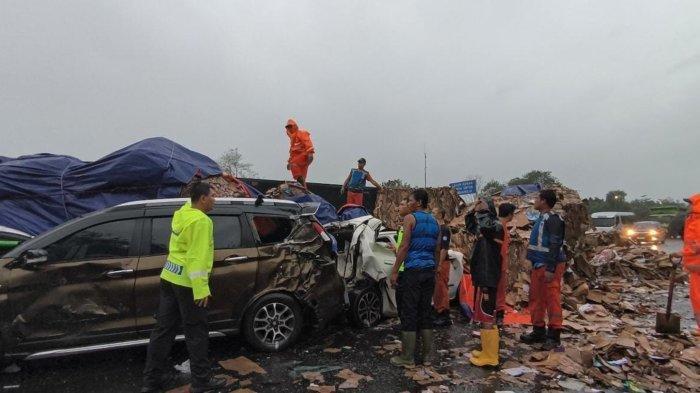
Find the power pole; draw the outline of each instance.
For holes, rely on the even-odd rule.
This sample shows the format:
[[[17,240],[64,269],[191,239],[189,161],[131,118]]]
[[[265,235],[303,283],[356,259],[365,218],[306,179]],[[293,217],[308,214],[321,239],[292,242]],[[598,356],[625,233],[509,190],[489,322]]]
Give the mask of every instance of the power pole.
[[[427,188],[427,153],[425,149],[425,144],[424,146],[424,188]]]

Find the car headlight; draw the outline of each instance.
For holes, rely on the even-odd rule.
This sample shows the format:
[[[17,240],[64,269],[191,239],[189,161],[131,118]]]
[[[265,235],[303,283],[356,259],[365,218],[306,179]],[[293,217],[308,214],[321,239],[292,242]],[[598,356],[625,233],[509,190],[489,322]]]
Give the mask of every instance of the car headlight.
[[[657,235],[657,231],[653,229],[651,231],[650,229],[650,234],[653,236]]]
[[[626,231],[626,235],[629,236],[631,236],[635,234],[636,233],[635,230],[631,229],[629,229]]]

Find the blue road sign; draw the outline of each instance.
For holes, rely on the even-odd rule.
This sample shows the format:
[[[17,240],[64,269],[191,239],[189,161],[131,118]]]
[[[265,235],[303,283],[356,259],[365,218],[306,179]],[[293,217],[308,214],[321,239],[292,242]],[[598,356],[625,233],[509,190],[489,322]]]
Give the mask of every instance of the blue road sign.
[[[459,195],[463,195],[476,194],[476,180],[468,180],[466,181],[458,182],[449,184],[449,186],[455,189]]]

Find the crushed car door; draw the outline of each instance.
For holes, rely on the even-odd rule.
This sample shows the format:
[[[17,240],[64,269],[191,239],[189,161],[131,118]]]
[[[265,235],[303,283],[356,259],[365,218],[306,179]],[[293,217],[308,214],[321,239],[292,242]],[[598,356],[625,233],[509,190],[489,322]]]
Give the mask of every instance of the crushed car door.
[[[248,226],[239,214],[219,214],[215,213],[209,216],[213,220],[214,234],[214,259],[212,275],[210,279],[210,287],[212,294],[212,301],[208,307],[210,330],[223,330],[238,326],[236,321],[240,321],[240,314],[245,304],[253,295],[257,271],[258,253]],[[144,242],[146,246],[139,261],[136,285],[136,304],[137,324],[140,330],[148,331],[155,323],[154,316],[158,306],[159,296],[160,274],[167,258],[172,218],[171,216],[147,218],[144,228]]]
[[[45,247],[48,257],[47,263],[28,271],[19,267],[11,272],[9,294],[13,307],[20,311],[13,322],[13,329],[24,342],[60,339],[76,343],[94,336],[132,331],[135,325],[133,292],[137,260],[138,241],[137,218],[100,223],[77,231]]]

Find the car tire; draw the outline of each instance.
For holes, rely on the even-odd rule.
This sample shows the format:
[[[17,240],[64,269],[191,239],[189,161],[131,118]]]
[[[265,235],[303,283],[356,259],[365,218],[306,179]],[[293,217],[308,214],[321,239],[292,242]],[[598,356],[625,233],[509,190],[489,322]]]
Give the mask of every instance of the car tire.
[[[351,304],[351,317],[353,324],[359,327],[372,327],[378,325],[382,318],[382,299],[381,294],[376,285],[370,285],[360,290],[353,296]]]
[[[276,352],[284,350],[297,341],[303,327],[303,314],[300,305],[289,295],[277,293],[264,296],[255,302],[246,313],[243,323],[243,333],[246,341],[256,349],[267,352]]]

